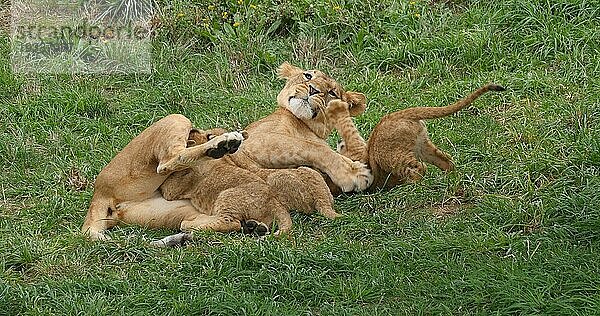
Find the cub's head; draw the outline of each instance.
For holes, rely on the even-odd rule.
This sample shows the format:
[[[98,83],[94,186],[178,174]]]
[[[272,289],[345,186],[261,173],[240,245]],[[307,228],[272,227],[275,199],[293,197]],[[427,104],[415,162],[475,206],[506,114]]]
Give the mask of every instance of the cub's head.
[[[279,106],[287,109],[297,117],[307,123],[314,130],[315,128],[319,130],[319,134],[326,134],[325,137],[330,133],[333,127],[333,123],[328,120],[326,108],[330,100],[339,99],[348,103],[349,107],[350,115],[356,116],[364,112],[366,105],[366,97],[361,93],[349,91],[345,91],[341,85],[324,73],[318,70],[304,70],[285,62],[279,67],[278,72],[279,76],[287,81],[285,86],[278,95],[277,100]]]

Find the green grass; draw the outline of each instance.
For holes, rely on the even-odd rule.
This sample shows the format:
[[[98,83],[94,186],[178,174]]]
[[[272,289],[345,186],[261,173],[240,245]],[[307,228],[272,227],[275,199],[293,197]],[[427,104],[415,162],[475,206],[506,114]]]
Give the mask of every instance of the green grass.
[[[5,33],[0,33],[0,276],[0,314],[156,314],[386,315],[395,314],[599,314],[600,303],[600,3],[586,0],[542,1],[422,1],[263,1],[239,6],[235,0],[188,3],[180,0],[161,3],[162,22],[154,42],[154,73],[147,75],[18,75],[10,72],[9,43]],[[200,128],[219,127],[238,129],[272,112],[281,82],[276,77],[275,68],[285,60],[304,67],[324,69],[349,89],[365,92],[369,100],[367,111],[356,123],[366,135],[384,114],[413,105],[438,106],[448,104],[488,81],[503,84],[509,91],[486,95],[455,116],[428,122],[431,139],[454,157],[458,170],[446,175],[431,166],[423,182],[380,193],[347,195],[336,199],[336,208],[346,216],[339,220],[294,214],[294,232],[290,240],[260,240],[235,234],[201,234],[192,245],[179,249],[153,249],[146,242],[172,232],[126,227],[111,230],[112,242],[90,243],[78,234],[93,191],[93,178],[129,140],[157,119],[170,113],[184,113]]]

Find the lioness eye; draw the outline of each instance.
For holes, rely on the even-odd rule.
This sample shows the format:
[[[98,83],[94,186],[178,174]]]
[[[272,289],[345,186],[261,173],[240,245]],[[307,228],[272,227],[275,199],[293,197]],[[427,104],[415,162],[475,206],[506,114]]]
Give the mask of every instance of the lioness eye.
[[[327,93],[329,93],[329,95],[335,98],[339,98],[338,97],[334,90],[331,90]]]
[[[312,75],[309,73],[304,73],[304,76],[306,80],[310,80],[312,79]]]

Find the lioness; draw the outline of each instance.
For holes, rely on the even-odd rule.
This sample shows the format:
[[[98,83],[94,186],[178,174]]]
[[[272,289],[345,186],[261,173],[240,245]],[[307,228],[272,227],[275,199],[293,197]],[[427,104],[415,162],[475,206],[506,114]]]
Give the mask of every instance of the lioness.
[[[231,157],[236,164],[251,170],[258,168],[295,168],[301,166],[308,166],[327,174],[336,185],[344,192],[365,190],[371,183],[372,179],[371,173],[364,163],[355,162],[331,149],[326,140],[334,127],[325,109],[330,100],[340,99],[348,103],[350,115],[356,116],[364,111],[367,100],[362,93],[346,91],[334,80],[319,70],[303,70],[286,62],[278,68],[279,77],[286,79],[286,84],[277,97],[278,109],[266,117],[251,124],[245,129],[249,135],[242,148]]]
[[[92,239],[109,239],[103,232],[121,222],[152,227],[171,228],[179,229],[182,221],[192,220],[200,214],[188,200],[166,201],[157,190],[171,173],[208,161],[223,157],[226,154],[236,152],[244,137],[238,132],[224,133],[198,146],[186,148],[192,129],[192,124],[185,116],[175,114],[167,116],[153,124],[136,137],[103,168],[95,182],[94,193],[81,231]]]
[[[413,107],[385,115],[374,128],[367,142],[365,142],[351,119],[351,106],[345,102],[338,100],[331,101],[327,110],[343,140],[338,145],[338,151],[343,155],[351,159],[367,163],[373,172],[374,181],[369,190],[388,189],[400,183],[407,182],[415,182],[421,180],[426,170],[425,162],[430,163],[445,171],[453,171],[454,165],[450,156],[436,147],[430,140],[423,120],[444,117],[459,111],[473,102],[476,98],[489,91],[505,91],[503,87],[493,84],[488,84],[478,89],[468,96],[451,105],[443,107]],[[333,194],[338,193],[336,189],[332,188]]]

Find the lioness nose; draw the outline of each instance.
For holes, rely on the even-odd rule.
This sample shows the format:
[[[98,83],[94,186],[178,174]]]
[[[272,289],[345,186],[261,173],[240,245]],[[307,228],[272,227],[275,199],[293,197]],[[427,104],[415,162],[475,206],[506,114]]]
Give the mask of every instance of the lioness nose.
[[[320,93],[320,91],[315,88],[311,85],[309,85],[309,94],[310,96]]]

